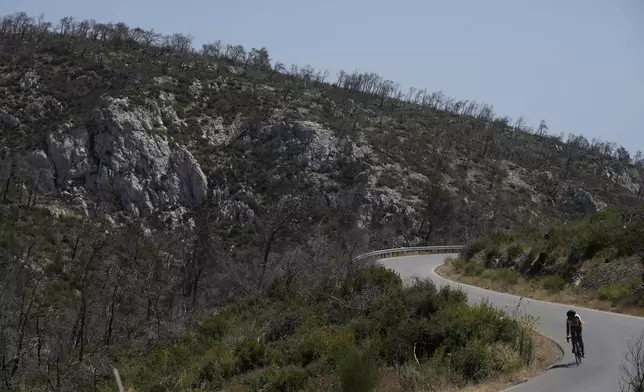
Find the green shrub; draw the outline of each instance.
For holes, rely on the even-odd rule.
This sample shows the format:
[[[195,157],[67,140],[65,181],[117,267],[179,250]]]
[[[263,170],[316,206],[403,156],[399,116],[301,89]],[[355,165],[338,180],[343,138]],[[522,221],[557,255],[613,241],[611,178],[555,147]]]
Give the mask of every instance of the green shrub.
[[[476,239],[467,243],[463,249],[461,250],[460,254],[462,258],[469,261],[474,255],[486,249],[487,244],[486,244],[485,240],[481,239]]]
[[[451,364],[457,372],[461,374],[465,379],[475,383],[479,383],[493,375],[494,371],[493,367],[494,362],[491,354],[483,342],[477,340],[469,342],[464,348],[458,350],[452,354],[451,360]]]
[[[619,256],[620,250],[617,248],[613,246],[602,250],[595,255],[595,258],[598,258],[602,260],[602,262],[608,259],[613,259]]]
[[[224,317],[225,316],[218,315],[216,316],[210,317],[205,320],[197,327],[197,331],[198,337],[202,342],[206,342],[215,341],[221,338],[228,330],[228,326]]]
[[[511,268],[502,268],[494,270],[494,271],[497,278],[501,281],[507,284],[514,285],[518,283],[521,276],[520,276],[519,272]]]
[[[192,385],[199,389],[214,390],[244,391],[264,388],[268,391],[295,391],[306,387],[311,377],[326,377],[335,381],[343,391],[371,391],[378,381],[378,364],[383,363],[405,367],[416,366],[417,357],[423,371],[408,373],[409,383],[435,380],[438,384],[457,379],[466,382],[479,382],[497,372],[513,369],[530,354],[531,342],[517,322],[504,316],[503,312],[486,304],[469,308],[465,292],[447,287],[439,289],[429,280],[417,280],[408,286],[402,286],[400,278],[382,268],[369,268],[358,272],[334,287],[311,285],[312,296],[284,299],[263,297],[243,299],[226,311],[205,320],[195,330],[196,340],[186,340],[135,360],[122,362],[126,382],[141,391],[158,390],[184,390]],[[437,376],[427,375],[428,371],[435,371]]]
[[[430,363],[424,363],[419,366],[415,364],[400,368],[399,373],[399,381],[403,391],[408,391],[439,392],[444,391],[452,386],[453,377],[443,362],[433,361]]]
[[[266,347],[262,343],[257,341],[257,339],[248,338],[243,341],[235,348],[234,352],[238,360],[236,366],[236,373],[242,373],[267,365]]]
[[[615,304],[632,298],[635,290],[641,282],[638,278],[634,278],[629,281],[621,284],[609,285],[604,285],[600,287],[599,292],[599,299],[613,302]]]
[[[517,328],[515,331],[515,338],[513,342],[512,341],[514,350],[518,352],[519,356],[523,359],[524,363],[529,364],[531,363],[534,350],[534,343],[530,335],[528,330],[525,325],[521,325],[517,322],[516,324]],[[529,316],[526,318],[531,319]],[[523,320],[526,320],[524,316]]]
[[[201,368],[198,375],[198,379],[202,382],[208,383],[208,387],[217,388],[217,389],[222,387],[225,379],[224,371],[219,363],[215,361],[209,361]]]
[[[449,261],[452,267],[456,273],[461,273],[465,271],[468,266],[469,262],[466,260],[462,258],[457,258]]]
[[[506,250],[509,260],[514,260],[516,259],[524,253],[524,251],[523,247],[519,244],[512,244]]]
[[[271,342],[278,341],[292,335],[296,332],[302,321],[301,315],[294,313],[281,314],[281,312],[271,323],[268,331],[265,336],[266,342]]]
[[[138,389],[144,389],[149,391],[158,390],[179,390],[180,380],[174,375],[179,373],[188,364],[195,354],[193,349],[186,340],[176,342],[165,347],[159,348],[152,351],[147,355],[142,357],[137,355],[127,355],[122,358],[119,369],[125,384],[134,386]]]
[[[260,368],[249,372],[238,375],[225,390],[229,390],[231,392],[242,392],[258,391],[268,384],[275,371],[271,368]]]
[[[389,365],[403,365],[413,360],[413,353],[414,343],[418,340],[417,355],[423,356],[431,354],[434,351],[436,342],[442,341],[442,337],[437,337],[433,334],[423,337],[423,331],[430,331],[432,326],[428,320],[408,319],[404,319],[399,322],[397,326],[383,334],[383,340],[380,346],[379,356]]]
[[[638,290],[637,293],[633,293],[632,304],[637,306],[641,306],[644,307],[644,290]]]
[[[353,293],[358,293],[364,291],[365,289],[374,287],[383,290],[388,288],[399,289],[402,287],[402,282],[397,273],[382,266],[375,266],[373,267],[365,268],[360,270],[354,275],[349,276],[346,281],[350,286]]]
[[[374,324],[369,318],[365,317],[360,317],[352,322],[352,326],[354,330],[356,342],[361,342],[372,334],[373,334],[376,328]]]
[[[323,349],[324,343],[324,339],[319,339],[319,335],[317,336],[312,334],[303,337],[297,340],[292,352],[289,353],[289,361],[292,363],[296,363],[302,366],[306,366],[321,358],[324,353]]]
[[[507,344],[495,344],[486,348],[491,352],[491,366],[494,373],[500,373],[518,371],[524,364],[524,360],[519,352],[509,345]]]
[[[368,392],[374,389],[378,381],[378,374],[377,365],[373,360],[354,348],[350,348],[341,353],[342,356],[339,362],[338,376],[339,374],[341,388],[343,392]]]
[[[325,362],[325,366],[334,366],[333,352],[355,345],[355,333],[350,326],[342,327],[321,326],[319,327],[304,327],[294,335],[277,345],[273,345],[268,351],[268,358],[269,362],[282,366],[290,364],[306,367],[314,363],[321,361]]]
[[[464,272],[465,275],[470,276],[480,276],[485,272],[485,268],[476,264],[472,262],[468,262],[465,267]]]
[[[541,286],[545,289],[551,292],[557,292],[562,291],[566,284],[566,282],[562,276],[556,275],[549,275],[541,278]]]
[[[288,365],[283,367],[271,367],[269,371],[268,381],[266,386],[261,390],[267,392],[291,392],[301,390],[307,383],[309,376],[308,372],[304,369],[298,366],[292,365]]]

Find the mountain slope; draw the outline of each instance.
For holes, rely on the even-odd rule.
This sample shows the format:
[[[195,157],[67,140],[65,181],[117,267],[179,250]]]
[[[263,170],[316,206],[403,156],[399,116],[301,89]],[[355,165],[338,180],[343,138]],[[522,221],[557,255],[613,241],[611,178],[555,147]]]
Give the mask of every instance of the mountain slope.
[[[3,18],[0,27],[0,270],[5,294],[1,298],[3,350],[13,356],[2,363],[4,378],[44,377],[43,368],[71,377],[76,362],[103,363],[123,346],[145,350],[182,337],[206,315],[235,299],[259,296],[276,281],[329,281],[336,285],[357,270],[353,257],[363,250],[396,245],[460,243],[480,233],[573,218],[610,206],[634,205],[641,198],[642,164],[608,143],[590,143],[583,137],[570,137],[568,142],[544,134],[545,124],[532,134],[524,124],[494,117],[492,107],[411,88],[406,95],[396,84],[369,73],[340,73],[335,84],[325,83],[328,75],[309,66],[286,69],[283,64],[271,62],[266,48],[249,50],[215,41],[194,52],[190,38],[178,33],[167,37],[121,24],[107,24],[63,18],[57,25],[19,13]]]
[[[407,97],[391,83],[371,74],[342,74],[334,85],[324,84],[313,69],[305,66],[292,76],[277,64],[271,67],[262,51],[241,52],[239,47],[221,48],[216,54],[206,47],[201,55],[187,50],[185,36],[175,35],[147,46],[148,33],[122,25],[87,24],[64,20],[55,33],[40,33],[40,24],[4,23],[2,55],[3,179],[8,197],[15,201],[19,179],[8,175],[15,160],[26,160],[22,181],[55,198],[66,196],[83,213],[96,207],[102,197],[106,213],[125,211],[135,216],[148,216],[165,209],[198,205],[209,191],[244,185],[247,194],[262,193],[269,177],[263,170],[299,172],[326,191],[362,180],[371,210],[363,220],[396,228],[397,241],[461,241],[482,230],[527,222],[534,223],[577,216],[608,205],[632,204],[638,198],[641,166],[635,167],[621,148],[613,158],[610,143],[592,146],[581,136],[564,143],[554,137],[533,135],[509,126],[507,119],[495,119],[490,106],[452,99],[411,89]],[[429,191],[449,202],[455,212],[444,218],[439,231],[413,224],[437,202],[424,200]]]

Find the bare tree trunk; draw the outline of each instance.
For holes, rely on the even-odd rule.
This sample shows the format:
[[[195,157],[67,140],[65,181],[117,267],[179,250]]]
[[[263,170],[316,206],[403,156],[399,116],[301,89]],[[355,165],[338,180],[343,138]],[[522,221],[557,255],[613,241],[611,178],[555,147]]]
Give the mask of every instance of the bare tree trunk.
[[[74,245],[72,254],[70,262],[73,262],[75,259],[79,243],[80,239],[80,233],[77,237]]]
[[[193,282],[192,295],[192,305],[193,309],[196,307],[197,299],[198,284],[203,270],[202,268],[199,268],[195,274]]]
[[[38,314],[36,320],[37,345],[37,352],[38,366],[40,367],[42,364],[42,359],[41,355],[42,351],[42,338],[40,322],[40,305],[39,303],[38,310]]]
[[[429,227],[424,239],[426,245],[429,245],[429,241],[433,230],[433,226],[431,220],[429,223]]]
[[[16,162],[12,163],[11,170],[5,184],[5,188],[3,197],[2,204],[6,204],[7,200],[8,193],[11,183],[12,180],[15,174],[15,170],[16,164],[14,163]]]
[[[270,253],[272,248],[275,237],[275,230],[271,230],[270,234],[264,247],[263,257],[262,262],[262,270],[260,278],[260,283],[264,283],[265,275],[267,270]]]
[[[2,359],[1,366],[2,374],[4,383],[7,388],[8,389],[9,389],[11,385],[10,386],[9,379],[7,373],[7,366],[6,351],[2,349],[2,354],[1,361]]]
[[[26,309],[24,307],[24,302],[25,298],[23,294],[23,300],[21,306],[21,313],[20,313],[18,326],[19,336],[17,345],[16,354],[10,374],[12,378],[16,373],[19,368],[21,359],[24,353],[22,353],[27,326],[27,322],[30,314],[31,309],[34,303],[35,297],[39,286],[44,276],[43,274],[38,280],[35,286],[32,291],[30,298],[28,301]]]
[[[78,335],[78,339],[80,344],[79,353],[79,357],[78,355],[79,362],[82,362],[84,358],[85,344],[86,314],[87,304],[84,287],[81,291],[81,299],[82,303],[81,308],[81,318],[79,331]]]
[[[115,315],[115,304],[116,294],[118,286],[119,285],[115,284],[112,292],[110,305],[109,308],[109,314],[108,323],[106,328],[105,337],[104,341],[106,346],[110,346],[111,337],[113,328],[113,323]]]

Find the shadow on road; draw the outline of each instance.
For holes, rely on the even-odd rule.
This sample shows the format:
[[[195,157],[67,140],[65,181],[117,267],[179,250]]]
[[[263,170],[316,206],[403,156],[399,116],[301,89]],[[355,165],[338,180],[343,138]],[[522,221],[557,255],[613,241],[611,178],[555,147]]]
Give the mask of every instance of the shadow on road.
[[[576,362],[573,361],[573,362],[557,364],[552,366],[548,368],[548,370],[564,368],[575,367],[577,366]]]

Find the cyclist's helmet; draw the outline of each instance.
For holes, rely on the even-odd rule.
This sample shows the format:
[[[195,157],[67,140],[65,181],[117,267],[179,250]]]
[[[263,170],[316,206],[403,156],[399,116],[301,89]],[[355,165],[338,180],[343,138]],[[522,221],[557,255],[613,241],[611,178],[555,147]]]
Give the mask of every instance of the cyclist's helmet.
[[[570,310],[567,312],[567,316],[572,317],[573,317],[577,314],[576,313],[575,311],[571,309],[572,310]]]

